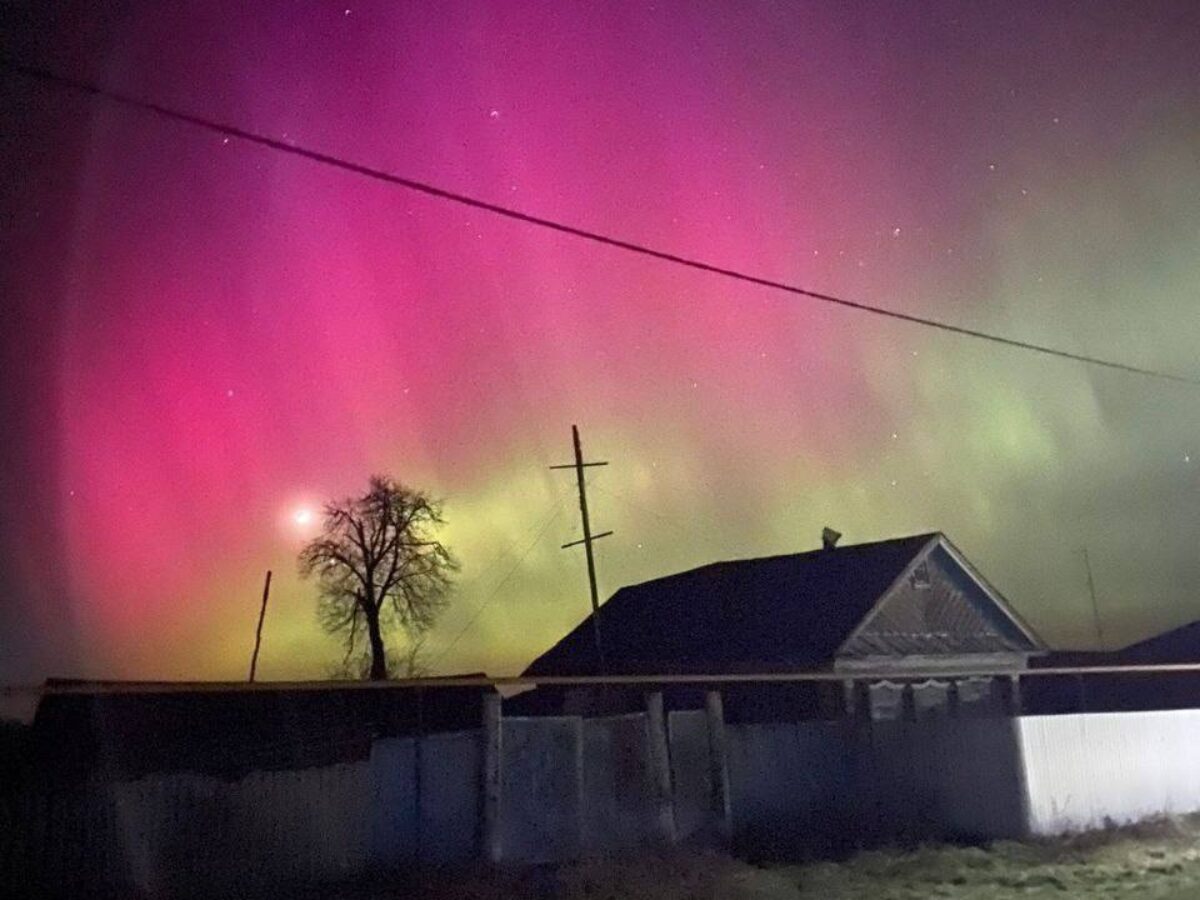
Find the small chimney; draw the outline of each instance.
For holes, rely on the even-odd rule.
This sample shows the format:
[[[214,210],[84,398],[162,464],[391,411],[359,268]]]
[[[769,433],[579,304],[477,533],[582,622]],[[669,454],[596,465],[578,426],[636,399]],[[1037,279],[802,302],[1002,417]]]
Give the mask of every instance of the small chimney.
[[[822,541],[823,549],[828,550],[834,549],[838,541],[843,536],[840,532],[828,527],[824,527],[822,533]]]

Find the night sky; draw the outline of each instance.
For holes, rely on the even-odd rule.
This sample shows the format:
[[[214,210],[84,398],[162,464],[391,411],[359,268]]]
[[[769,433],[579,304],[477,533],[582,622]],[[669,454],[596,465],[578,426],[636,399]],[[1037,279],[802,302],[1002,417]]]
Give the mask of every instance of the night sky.
[[[558,548],[580,534],[571,475],[546,468],[570,460],[570,424],[580,424],[587,455],[612,463],[592,473],[593,524],[616,533],[596,546],[602,591],[714,560],[813,549],[827,524],[853,542],[944,530],[1048,640],[1066,646],[1097,643],[1081,550],[1090,550],[1105,644],[1114,645],[1200,616],[1200,388],[1087,367],[832,307],[586,243],[5,74],[0,94],[0,681],[33,681],[51,674],[132,678],[240,678],[246,670],[264,569],[276,572],[259,671],[264,679],[324,675],[341,652],[317,627],[314,590],[297,579],[295,553],[313,526],[303,512],[360,489],[380,471],[446,498],[446,539],[463,561],[458,593],[425,647],[433,671],[517,672],[589,611],[583,552]],[[1200,5],[1155,3],[223,3],[4,4],[2,54],[286,141],[543,216],[848,298],[1195,378],[1200,365]]]

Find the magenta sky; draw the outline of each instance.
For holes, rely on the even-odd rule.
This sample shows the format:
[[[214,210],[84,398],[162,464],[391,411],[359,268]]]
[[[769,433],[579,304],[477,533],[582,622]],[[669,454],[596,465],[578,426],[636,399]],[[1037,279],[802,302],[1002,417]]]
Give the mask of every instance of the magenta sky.
[[[587,612],[581,558],[556,549],[575,529],[569,479],[544,467],[568,459],[570,423],[611,466],[596,476],[596,524],[617,530],[599,553],[604,590],[717,558],[810,549],[827,523],[854,541],[944,529],[1052,640],[1092,641],[1080,547],[1091,547],[1111,641],[1200,616],[1198,393],[885,323],[594,246],[6,76],[0,82],[4,183],[0,265],[5,308],[0,405],[10,437],[0,453],[0,585],[5,590],[0,676],[25,680],[52,673],[123,677],[238,677],[244,672],[263,569],[278,573],[260,670],[267,678],[322,674],[338,652],[316,629],[312,593],[295,579],[296,509],[356,490],[378,470],[445,496],[450,541],[464,561],[460,593],[427,647],[437,670],[516,671]],[[6,54],[284,140],[563,221],[856,299],[1196,376],[1200,269],[1200,15],[1187,3],[1047,12],[1042,4],[861,4],[402,4],[127,4],[112,13],[80,5],[53,22],[11,9]]]

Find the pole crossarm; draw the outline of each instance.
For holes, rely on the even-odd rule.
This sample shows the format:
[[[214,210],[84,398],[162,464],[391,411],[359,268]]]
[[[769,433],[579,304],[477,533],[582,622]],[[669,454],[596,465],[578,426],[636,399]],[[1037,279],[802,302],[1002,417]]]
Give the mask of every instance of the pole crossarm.
[[[561,545],[561,549],[567,549],[571,547],[580,545],[585,543],[589,539],[579,539]],[[594,541],[604,537],[612,535],[614,532],[610,530],[597,534],[591,535],[589,540]]]

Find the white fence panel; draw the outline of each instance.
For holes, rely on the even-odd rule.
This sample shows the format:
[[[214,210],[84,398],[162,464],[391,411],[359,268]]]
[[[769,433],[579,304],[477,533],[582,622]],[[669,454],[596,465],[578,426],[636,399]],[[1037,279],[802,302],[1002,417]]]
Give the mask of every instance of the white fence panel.
[[[1105,713],[1026,717],[1018,724],[1028,788],[1030,827],[1037,834],[1050,834],[1104,827],[1108,822],[1125,823],[1165,814],[1183,814],[1200,810],[1200,709],[1142,712]]]

